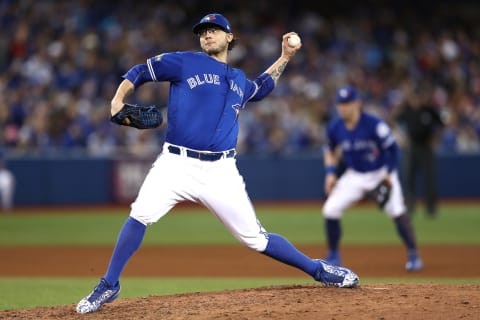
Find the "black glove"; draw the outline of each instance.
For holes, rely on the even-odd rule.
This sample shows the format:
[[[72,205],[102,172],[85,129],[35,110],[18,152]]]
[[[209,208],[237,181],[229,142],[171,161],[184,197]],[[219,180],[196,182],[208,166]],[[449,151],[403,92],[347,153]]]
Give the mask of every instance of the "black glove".
[[[148,106],[141,106],[129,104],[125,104],[120,111],[111,117],[110,121],[116,124],[121,125],[133,127],[139,129],[148,129],[155,128],[161,125],[163,121],[163,118],[160,110],[156,105]],[[125,123],[125,119],[129,119],[129,123]]]
[[[382,210],[388,201],[390,197],[391,189],[391,184],[387,179],[383,179],[374,189],[366,193],[367,198],[373,200]]]

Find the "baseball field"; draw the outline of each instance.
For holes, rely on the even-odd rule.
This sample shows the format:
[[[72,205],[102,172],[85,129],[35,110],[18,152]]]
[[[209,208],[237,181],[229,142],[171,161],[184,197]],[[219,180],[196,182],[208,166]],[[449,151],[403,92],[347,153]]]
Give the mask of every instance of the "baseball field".
[[[442,202],[439,214],[435,219],[427,218],[420,209],[413,218],[425,270],[415,273],[404,272],[406,253],[397,236],[393,223],[375,207],[365,204],[348,211],[343,219],[342,262],[361,276],[360,288],[342,289],[323,286],[296,269],[281,264],[241,246],[209,212],[199,206],[189,205],[177,207],[158,223],[149,227],[143,245],[126,267],[121,280],[122,291],[119,299],[105,306],[97,313],[89,315],[76,315],[75,304],[91,291],[105,271],[119,230],[128,214],[128,207],[81,207],[18,209],[12,214],[0,214],[0,319],[293,319],[479,319],[480,309],[480,202]],[[268,231],[282,234],[311,257],[323,257],[325,253],[323,222],[320,213],[321,203],[281,203],[277,204],[257,204],[258,217]]]

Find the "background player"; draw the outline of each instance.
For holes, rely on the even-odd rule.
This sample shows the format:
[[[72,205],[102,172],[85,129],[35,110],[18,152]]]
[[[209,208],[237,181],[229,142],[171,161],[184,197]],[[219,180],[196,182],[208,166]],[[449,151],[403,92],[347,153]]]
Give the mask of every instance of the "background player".
[[[323,211],[329,252],[327,258],[328,262],[335,265],[341,265],[341,259],[339,249],[339,243],[341,236],[341,227],[340,220],[344,211],[353,204],[362,199],[382,181],[386,179],[391,188],[391,194],[383,209],[394,221],[398,232],[407,248],[408,258],[406,265],[406,271],[418,271],[424,266],[418,254],[414,231],[404,203],[403,194],[398,176],[397,169],[399,158],[399,149],[394,137],[387,124],[380,119],[363,111],[357,90],[351,86],[345,86],[338,89],[336,99],[339,117],[332,119],[327,126],[327,136],[328,142],[324,151],[324,162],[326,170],[325,185],[325,191],[328,197],[323,207]],[[337,166],[341,160],[345,165],[347,170],[337,179]]]
[[[230,67],[227,63],[228,50],[232,48],[235,40],[229,23],[221,14],[209,14],[193,27],[193,32],[199,36],[202,52],[183,52],[167,53],[148,59],[147,63],[135,66],[126,73],[111,103],[111,114],[116,114],[122,107],[126,98],[139,86],[148,81],[169,81],[171,86],[168,107],[168,125],[165,144],[162,152],[152,166],[131,208],[131,212],[120,232],[106,273],[94,290],[77,304],[77,312],[82,313],[96,312],[104,303],[113,301],[118,295],[120,290],[119,278],[122,271],[130,258],[141,245],[147,225],[155,223],[179,202],[190,201],[203,204],[219,219],[238,240],[247,246],[272,258],[302,270],[318,281],[342,287],[355,287],[358,283],[358,277],[348,269],[332,266],[321,260],[311,259],[299,251],[282,236],[267,232],[258,221],[234,158],[238,132],[238,114],[248,101],[257,101],[269,95],[289,61],[301,47],[301,43],[293,47],[286,44],[291,33],[283,34],[281,55],[268,69],[253,81],[248,80],[241,70]]]

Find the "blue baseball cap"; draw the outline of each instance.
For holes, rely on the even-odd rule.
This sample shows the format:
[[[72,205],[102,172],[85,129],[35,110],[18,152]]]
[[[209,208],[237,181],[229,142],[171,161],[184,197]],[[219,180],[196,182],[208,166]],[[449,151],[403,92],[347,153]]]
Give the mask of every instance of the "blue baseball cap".
[[[232,33],[229,21],[222,15],[217,13],[212,13],[214,14],[209,14],[203,17],[198,23],[193,26],[192,30],[194,34],[198,34],[200,30],[206,27],[211,26],[217,26],[224,30],[224,31],[228,33]]]
[[[336,97],[336,102],[339,103],[348,103],[353,101],[358,100],[359,96],[357,90],[352,86],[342,86],[337,90]]]

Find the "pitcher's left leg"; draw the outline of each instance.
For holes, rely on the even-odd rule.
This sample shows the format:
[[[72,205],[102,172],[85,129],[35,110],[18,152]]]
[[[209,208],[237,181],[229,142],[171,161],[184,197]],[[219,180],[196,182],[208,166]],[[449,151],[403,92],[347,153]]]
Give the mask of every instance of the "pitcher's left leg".
[[[230,171],[226,171],[222,176],[205,188],[200,201],[218,217],[222,222],[238,240],[247,246],[276,260],[301,270],[313,277],[317,281],[342,287],[355,287],[358,283],[358,276],[348,269],[329,265],[324,261],[311,259],[300,251],[283,236],[266,232],[256,217],[255,211],[246,191],[243,179],[234,166]]]

